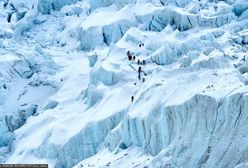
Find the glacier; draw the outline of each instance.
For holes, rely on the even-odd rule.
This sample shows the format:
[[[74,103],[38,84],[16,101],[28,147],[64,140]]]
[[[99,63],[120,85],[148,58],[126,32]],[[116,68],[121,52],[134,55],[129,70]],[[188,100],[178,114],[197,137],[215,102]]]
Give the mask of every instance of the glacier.
[[[248,59],[247,55],[248,33],[248,1],[241,0],[107,0],[0,0],[0,163],[44,163],[55,168],[107,167],[172,168],[248,168],[247,106],[248,102]],[[128,51],[136,59],[128,60],[127,55]],[[141,66],[141,81],[137,78]],[[12,16],[9,22],[7,17]]]

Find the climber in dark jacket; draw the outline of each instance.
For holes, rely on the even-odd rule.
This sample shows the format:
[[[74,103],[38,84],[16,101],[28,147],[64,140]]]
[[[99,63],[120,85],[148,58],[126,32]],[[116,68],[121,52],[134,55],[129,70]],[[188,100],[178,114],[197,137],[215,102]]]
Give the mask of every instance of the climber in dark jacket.
[[[141,63],[139,59],[138,58],[137,64],[140,65]]]
[[[4,1],[3,7],[6,8],[8,4],[8,0],[6,1]]]
[[[143,60],[142,63],[144,66],[146,64],[145,60]]]
[[[132,56],[130,54],[128,57],[129,62],[130,61],[132,60]]]
[[[128,60],[131,61],[132,60],[132,56],[130,52],[131,51],[127,51]]]
[[[131,102],[135,101],[134,100],[134,96],[131,96]]]
[[[139,66],[138,71],[138,78],[140,81],[141,77],[141,66]]]
[[[141,72],[141,66],[139,66],[138,71],[139,75]]]
[[[13,13],[8,13],[7,18],[7,22],[10,23],[11,22],[11,18]]]
[[[136,58],[134,55],[133,58],[134,62]]]

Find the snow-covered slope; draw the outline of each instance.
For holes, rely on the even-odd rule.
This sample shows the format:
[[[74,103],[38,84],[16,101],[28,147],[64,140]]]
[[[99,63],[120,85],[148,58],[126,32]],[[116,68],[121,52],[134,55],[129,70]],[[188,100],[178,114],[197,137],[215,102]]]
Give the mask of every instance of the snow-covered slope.
[[[48,163],[50,167],[62,168],[97,167],[146,167],[199,168],[229,167],[246,168],[248,164],[247,150],[248,150],[247,124],[248,114],[248,58],[247,54],[248,34],[248,0],[227,0],[223,1],[205,0],[88,0],[81,1],[73,0],[0,0],[0,163]],[[128,50],[136,59],[129,61],[127,55]],[[141,67],[141,79],[137,79],[139,66]],[[141,65],[137,64],[140,59]]]

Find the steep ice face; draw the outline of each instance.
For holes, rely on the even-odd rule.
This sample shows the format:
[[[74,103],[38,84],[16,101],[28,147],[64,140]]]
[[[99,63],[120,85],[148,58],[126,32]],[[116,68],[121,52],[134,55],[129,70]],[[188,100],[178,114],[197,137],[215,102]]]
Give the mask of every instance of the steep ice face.
[[[154,5],[149,3],[145,4],[135,4],[129,5],[120,10],[116,11],[115,6],[109,7],[110,11],[105,11],[100,13],[96,10],[88,17],[84,20],[82,24],[82,28],[80,36],[82,49],[90,50],[104,44],[104,43],[108,45],[112,42],[117,42],[125,33],[129,28],[138,26],[137,23],[142,23],[140,27],[144,30],[161,31],[166,28],[167,25],[171,25],[173,29],[178,29],[179,31],[183,31],[191,29],[199,26],[202,27],[219,27],[231,22],[232,20],[236,18],[235,14],[233,12],[233,7],[225,3],[219,3],[208,8],[199,9],[198,14],[191,11],[190,7],[188,11],[183,8],[173,7],[163,7]],[[192,6],[196,6],[197,4],[192,3]],[[94,20],[99,20],[99,22],[94,22]],[[133,11],[133,14],[129,12],[129,11]]]
[[[112,42],[114,43],[118,41],[124,34],[128,29],[128,28],[136,26],[134,15],[127,13],[127,9],[123,9],[122,11],[116,11],[116,10],[109,12],[104,12],[100,13],[100,14],[96,12],[91,15],[88,17],[82,22],[81,35],[80,40],[81,38],[81,48],[84,50],[88,50],[93,49],[98,46],[103,45],[104,43],[108,45]],[[95,22],[95,20],[99,20],[99,22]]]
[[[49,0],[38,0],[38,11],[44,14],[49,14],[53,11],[55,11],[60,10],[63,6],[75,3],[77,0],[51,0],[53,1]]]
[[[237,0],[234,4],[234,13],[238,16],[242,15],[242,13],[246,11],[248,9],[248,5],[247,1],[241,0]]]
[[[127,5],[134,4],[139,3],[137,4],[153,3],[165,6],[170,5],[178,6],[179,7],[183,7],[187,5],[192,1],[188,0],[108,0],[110,1],[104,0],[92,0],[90,1],[89,2],[90,8],[93,10],[102,7],[106,7],[114,4],[115,5],[121,8]]]

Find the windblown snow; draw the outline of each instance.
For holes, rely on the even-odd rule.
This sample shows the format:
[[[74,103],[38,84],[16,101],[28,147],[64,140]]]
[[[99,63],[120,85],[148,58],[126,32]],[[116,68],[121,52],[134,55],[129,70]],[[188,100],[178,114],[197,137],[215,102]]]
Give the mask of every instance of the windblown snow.
[[[81,0],[0,0],[0,163],[45,163],[54,168],[109,167],[118,168],[248,168],[248,138],[247,134],[248,124],[248,4],[248,0]]]

